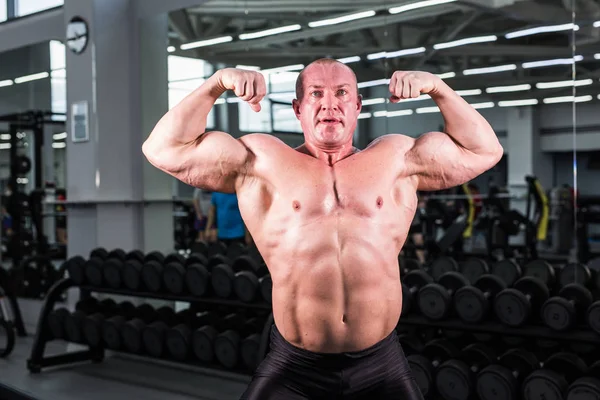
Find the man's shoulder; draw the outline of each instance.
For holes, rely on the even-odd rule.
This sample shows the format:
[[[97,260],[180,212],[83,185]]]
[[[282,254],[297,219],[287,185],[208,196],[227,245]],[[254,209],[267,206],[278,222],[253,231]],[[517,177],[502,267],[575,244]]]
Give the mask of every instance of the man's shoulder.
[[[276,147],[280,148],[285,147],[289,148],[281,139],[275,136],[270,134],[258,133],[254,133],[250,134],[246,134],[238,139],[248,148],[253,151],[259,151],[269,149]]]
[[[412,147],[416,139],[408,135],[398,134],[387,134],[378,137],[371,142],[367,147],[367,149],[380,149],[384,150],[387,149],[391,150],[395,152],[402,151],[406,151]]]

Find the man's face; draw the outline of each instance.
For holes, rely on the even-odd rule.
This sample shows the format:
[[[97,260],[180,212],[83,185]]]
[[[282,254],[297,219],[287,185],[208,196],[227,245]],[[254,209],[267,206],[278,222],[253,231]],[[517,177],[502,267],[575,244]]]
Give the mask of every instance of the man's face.
[[[336,147],[351,141],[356,127],[358,116],[361,110],[361,100],[357,92],[357,84],[353,72],[343,64],[312,64],[303,71],[302,92],[298,99],[293,102],[294,111],[301,124],[306,140],[325,147]]]

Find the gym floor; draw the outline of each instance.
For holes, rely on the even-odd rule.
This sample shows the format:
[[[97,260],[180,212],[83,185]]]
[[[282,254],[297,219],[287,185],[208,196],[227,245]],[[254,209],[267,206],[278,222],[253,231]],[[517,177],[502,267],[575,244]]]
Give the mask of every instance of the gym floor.
[[[40,374],[31,374],[27,368],[27,360],[30,356],[36,326],[26,322],[27,337],[17,337],[15,349],[7,359],[0,359],[0,384],[27,394],[39,400],[130,400],[134,399],[157,400],[237,400],[243,392],[250,380],[250,376],[193,367],[188,367],[175,363],[171,363],[106,351],[104,361],[98,364],[84,363],[42,369]],[[48,342],[46,355],[50,355],[79,350],[78,346],[60,341]],[[24,301],[24,315],[27,322],[32,302]]]

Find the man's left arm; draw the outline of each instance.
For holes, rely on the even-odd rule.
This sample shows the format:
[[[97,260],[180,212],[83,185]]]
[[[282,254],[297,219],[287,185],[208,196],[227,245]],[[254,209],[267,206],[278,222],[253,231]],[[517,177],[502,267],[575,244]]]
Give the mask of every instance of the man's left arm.
[[[493,129],[485,118],[437,76],[426,72],[396,72],[390,82],[391,102],[397,102],[404,98],[413,98],[428,93],[439,108],[445,122],[445,132],[429,132],[416,139],[406,153],[405,160],[407,168],[418,180],[418,190],[440,190],[453,187],[469,181],[496,165],[503,154],[503,150]]]

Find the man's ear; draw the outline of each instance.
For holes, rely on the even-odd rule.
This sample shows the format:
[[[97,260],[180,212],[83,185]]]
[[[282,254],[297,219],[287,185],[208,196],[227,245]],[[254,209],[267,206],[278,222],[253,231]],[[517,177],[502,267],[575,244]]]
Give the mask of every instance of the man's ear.
[[[292,106],[295,114],[298,119],[300,118],[300,111],[299,107],[300,105],[298,100],[297,99],[293,99],[292,102]]]
[[[362,109],[362,102],[363,98],[361,94],[358,94],[357,109],[359,111],[363,110]]]

